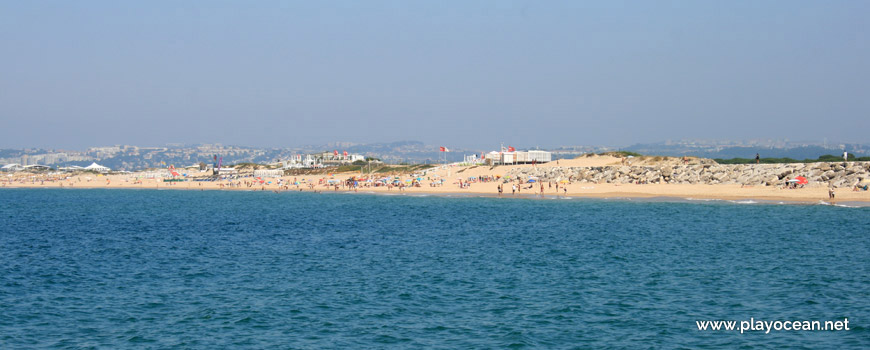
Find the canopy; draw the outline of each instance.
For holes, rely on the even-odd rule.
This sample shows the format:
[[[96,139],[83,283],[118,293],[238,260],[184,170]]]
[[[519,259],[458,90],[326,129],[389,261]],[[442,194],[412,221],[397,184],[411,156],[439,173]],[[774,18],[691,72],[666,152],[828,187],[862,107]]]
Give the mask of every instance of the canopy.
[[[529,183],[533,183],[537,181],[534,179],[530,179],[526,182]]]
[[[568,183],[571,181],[567,180],[562,180],[558,182],[562,183]]]

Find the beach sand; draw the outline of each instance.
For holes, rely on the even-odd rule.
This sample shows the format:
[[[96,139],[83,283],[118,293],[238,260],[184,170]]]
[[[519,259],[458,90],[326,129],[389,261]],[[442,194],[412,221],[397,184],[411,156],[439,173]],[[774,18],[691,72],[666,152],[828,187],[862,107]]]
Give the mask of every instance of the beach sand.
[[[756,200],[817,203],[822,202],[870,202],[870,191],[855,191],[845,188],[839,188],[833,201],[828,199],[828,188],[823,184],[811,184],[801,189],[784,189],[777,186],[745,186],[730,184],[644,184],[580,183],[558,184],[543,182],[545,196],[557,196],[603,198],[636,198],[667,197],[685,199]],[[11,176],[5,175],[0,182],[0,188],[108,188],[198,190],[245,190],[284,191],[284,187],[278,185],[279,178],[264,178],[262,185],[251,176],[230,181],[243,184],[236,187],[229,187],[230,180],[207,182],[194,181],[167,183],[160,179],[137,178],[136,174],[107,175],[83,174],[68,177],[18,173]],[[428,170],[420,187],[391,188],[385,187],[359,187],[356,192],[423,194],[467,194],[498,195],[497,187],[502,181],[471,183],[468,187],[460,188],[459,179],[482,176],[504,176],[513,168],[534,167],[530,165],[483,166],[447,166]],[[305,181],[301,186],[289,185],[289,191],[353,192],[351,188],[340,188],[336,191],[334,187],[325,185],[327,179],[344,180],[353,176],[359,177],[360,173],[337,173],[333,175],[281,176],[285,185],[295,180]],[[537,165],[537,167],[584,167],[614,165],[621,164],[622,159],[608,156],[599,156],[557,161]],[[540,195],[541,183],[523,183],[518,195],[511,194],[511,186],[518,183],[514,181],[504,185],[502,197]],[[409,174],[374,174],[373,179],[388,176],[410,179]],[[441,178],[445,179],[444,185],[433,187],[429,185]],[[192,178],[207,176],[192,174]],[[307,183],[315,183],[313,190]]]

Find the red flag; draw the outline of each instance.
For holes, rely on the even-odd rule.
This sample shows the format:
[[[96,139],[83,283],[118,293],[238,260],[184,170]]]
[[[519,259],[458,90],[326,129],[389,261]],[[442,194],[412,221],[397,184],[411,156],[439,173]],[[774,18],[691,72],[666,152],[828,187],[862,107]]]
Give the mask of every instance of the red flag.
[[[348,156],[348,152],[346,151],[344,151],[343,154],[346,158]]]
[[[442,146],[441,148],[440,146],[440,151],[443,152],[449,152],[449,148],[448,150],[447,148]]]
[[[338,151],[336,150],[334,150],[334,155],[338,156],[336,155],[338,155]]]
[[[509,146],[508,148],[508,152],[514,152],[516,151],[514,147]]]

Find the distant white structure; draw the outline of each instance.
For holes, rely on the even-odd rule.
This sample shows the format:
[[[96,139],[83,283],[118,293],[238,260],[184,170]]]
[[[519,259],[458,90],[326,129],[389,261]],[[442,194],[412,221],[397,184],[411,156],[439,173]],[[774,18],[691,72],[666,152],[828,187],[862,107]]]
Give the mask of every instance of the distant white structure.
[[[501,152],[490,152],[486,154],[484,159],[488,162],[501,165],[506,164],[519,164],[544,163],[552,161],[552,153],[547,151],[537,150],[531,150],[527,151]]]
[[[73,166],[64,167],[60,167],[58,170],[62,171],[67,172],[84,171],[85,169],[84,167],[78,166],[73,165]]]
[[[258,170],[254,170],[252,174],[256,177],[279,177],[284,175],[284,170],[280,169],[262,169]]]
[[[107,172],[111,171],[111,169],[105,166],[100,165],[94,162],[90,165],[84,168],[84,170],[93,171],[101,173],[107,173]]]
[[[42,171],[49,170],[51,169],[49,166],[36,164],[34,164],[30,165],[24,166],[24,170],[29,170]]]
[[[220,171],[215,171],[215,175],[235,175],[239,173],[238,169],[231,167],[220,167],[218,170]]]
[[[475,154],[471,154],[473,155],[468,155],[464,156],[464,159],[462,163],[475,165],[484,163],[485,159],[486,158],[480,158]]]
[[[283,168],[287,169],[300,168],[321,168],[327,166],[336,166],[344,164],[349,164],[358,161],[365,161],[365,156],[360,154],[347,154],[346,156],[344,152],[333,151],[335,152],[324,152],[313,154],[298,154],[291,156],[292,157],[283,163]]]
[[[14,172],[19,171],[24,169],[25,168],[21,165],[16,163],[11,163],[13,164],[8,164],[3,166],[0,170],[1,170],[5,172]]]

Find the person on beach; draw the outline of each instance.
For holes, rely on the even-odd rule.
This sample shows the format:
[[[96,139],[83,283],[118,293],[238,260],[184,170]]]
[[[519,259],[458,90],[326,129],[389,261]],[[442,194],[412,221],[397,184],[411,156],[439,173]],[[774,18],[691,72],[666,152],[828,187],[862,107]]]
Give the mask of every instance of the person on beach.
[[[498,186],[498,195],[501,196],[503,192],[503,185],[501,184],[499,185]]]
[[[756,164],[759,164],[760,160],[760,156],[757,152],[755,159],[756,160]]]
[[[512,186],[512,195],[515,195],[517,190],[517,187],[514,183]]]
[[[835,188],[831,187],[829,189],[829,199],[833,199],[835,198],[835,194],[834,189]]]

